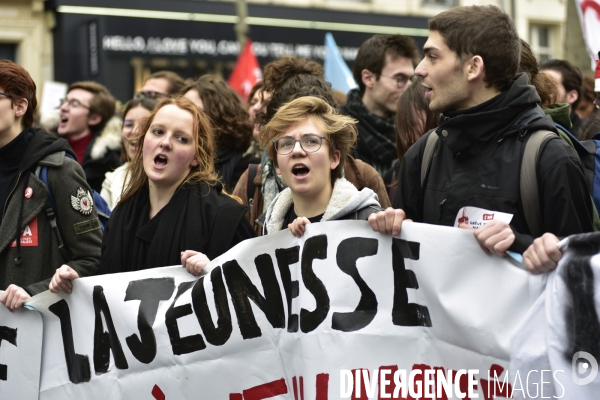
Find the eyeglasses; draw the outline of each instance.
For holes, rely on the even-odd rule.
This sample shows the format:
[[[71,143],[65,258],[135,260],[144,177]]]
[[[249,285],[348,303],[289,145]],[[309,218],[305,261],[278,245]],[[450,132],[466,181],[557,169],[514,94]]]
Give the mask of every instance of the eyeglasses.
[[[71,108],[77,108],[81,107],[90,110],[90,107],[83,104],[78,100],[74,99],[69,99],[65,98],[60,100],[60,107],[61,107],[66,104]]]
[[[411,79],[411,77],[409,77],[403,74],[399,74],[395,76],[389,76],[381,74],[379,75],[381,76],[392,79],[396,81],[397,88],[400,89],[404,88]]]
[[[600,110],[600,94],[597,93],[595,98],[593,102],[594,107],[595,105],[596,110]]]
[[[276,152],[281,155],[287,155],[291,153],[295,147],[296,143],[299,142],[301,147],[305,152],[309,153],[313,153],[317,151],[321,148],[323,139],[328,140],[328,139],[322,136],[317,135],[313,134],[305,134],[301,139],[297,140],[293,138],[288,136],[277,139],[273,141],[274,147]]]
[[[12,98],[12,95],[8,94],[9,93],[0,92],[0,95],[4,96],[8,98]]]
[[[134,99],[138,99],[137,100],[145,98],[159,99],[168,97],[169,95],[165,93],[153,91],[142,91],[134,94]]]

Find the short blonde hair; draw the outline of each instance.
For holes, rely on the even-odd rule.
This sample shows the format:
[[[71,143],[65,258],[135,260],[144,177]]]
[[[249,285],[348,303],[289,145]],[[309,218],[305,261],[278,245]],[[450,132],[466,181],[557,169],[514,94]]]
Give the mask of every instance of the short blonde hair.
[[[340,153],[340,164],[331,172],[332,183],[342,176],[343,167],[357,140],[356,120],[350,117],[341,115],[323,99],[311,96],[297,98],[281,107],[267,124],[261,128],[259,136],[260,145],[267,150],[269,156],[277,167],[277,159],[273,141],[285,133],[293,126],[310,118],[314,119],[324,129],[324,133],[330,144],[330,157],[337,149]]]

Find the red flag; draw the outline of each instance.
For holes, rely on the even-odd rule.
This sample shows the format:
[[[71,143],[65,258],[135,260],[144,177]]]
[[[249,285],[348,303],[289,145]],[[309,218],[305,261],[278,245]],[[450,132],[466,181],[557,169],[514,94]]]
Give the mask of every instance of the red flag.
[[[231,87],[245,99],[247,100],[252,87],[261,80],[262,75],[258,61],[252,49],[252,42],[249,38],[245,44],[244,48],[239,57],[235,67],[229,78],[228,83]]]

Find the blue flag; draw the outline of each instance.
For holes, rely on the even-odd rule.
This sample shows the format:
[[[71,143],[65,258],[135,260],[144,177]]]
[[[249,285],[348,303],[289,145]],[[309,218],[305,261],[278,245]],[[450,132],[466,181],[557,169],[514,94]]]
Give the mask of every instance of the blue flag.
[[[325,80],[331,83],[332,88],[346,93],[350,90],[357,87],[350,69],[342,57],[331,32],[325,35],[325,58],[324,62]]]

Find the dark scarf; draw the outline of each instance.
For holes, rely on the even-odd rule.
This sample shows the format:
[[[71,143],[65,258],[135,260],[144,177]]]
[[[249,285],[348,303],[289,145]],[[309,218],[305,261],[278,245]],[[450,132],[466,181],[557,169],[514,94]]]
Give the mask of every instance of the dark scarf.
[[[229,147],[221,146],[217,148],[217,154],[215,163],[215,167],[217,171],[222,177],[223,181],[228,188],[234,188],[237,182],[232,182],[235,168],[243,156],[243,154],[240,150]]]
[[[347,100],[347,104],[343,107],[349,115],[354,117],[359,120],[357,127],[359,131],[359,137],[357,147],[357,158],[361,158],[368,163],[375,164],[391,165],[392,162],[397,159],[395,132],[395,121],[393,115],[386,118],[378,116],[368,111],[362,101],[362,98],[358,89],[353,89],[348,93]]]
[[[6,201],[14,186],[19,174],[19,167],[33,135],[27,128],[10,142],[0,148],[0,205],[2,211],[6,204]],[[0,214],[0,224],[1,226],[3,215],[3,210]]]
[[[180,252],[187,250],[194,250],[202,252],[212,259],[226,252],[234,245],[234,238],[239,235],[238,230],[247,209],[227,196],[221,193],[221,185],[211,186],[204,184],[197,184],[192,186],[184,186],[177,190],[170,202],[153,218],[149,219],[150,203],[148,189],[142,189],[117,207],[111,216],[104,236],[100,269],[101,274],[132,271],[180,264]]]

